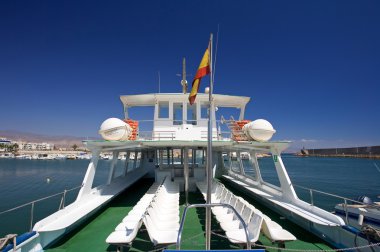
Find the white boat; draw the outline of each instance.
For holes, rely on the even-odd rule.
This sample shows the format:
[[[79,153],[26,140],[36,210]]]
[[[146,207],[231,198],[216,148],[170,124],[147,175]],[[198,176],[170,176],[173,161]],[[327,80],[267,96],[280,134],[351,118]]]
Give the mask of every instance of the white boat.
[[[67,159],[67,156],[63,154],[56,154],[54,157],[54,159],[59,160],[63,160]]]
[[[70,160],[74,160],[78,158],[77,157],[75,154],[68,154],[67,156],[66,154],[66,159]]]
[[[31,155],[25,154],[21,154],[23,155],[18,155],[14,157],[17,159],[28,159],[28,160],[32,159]]]
[[[86,153],[79,153],[81,154],[77,155],[77,159],[81,159],[84,160],[82,159],[89,160],[91,159],[91,155]]]
[[[50,246],[67,235],[100,209],[106,208],[114,198],[145,178],[155,179],[153,184],[131,210],[131,206],[125,210],[125,216],[119,219],[120,224],[113,226],[105,242],[119,247],[132,246],[137,233],[148,231],[149,239],[143,243],[145,247],[152,243],[154,246],[174,244],[180,249],[182,232],[188,207],[207,207],[207,204],[185,205],[179,207],[179,197],[183,197],[183,202],[189,202],[188,194],[203,196],[207,200],[209,192],[213,204],[223,204],[224,208],[214,207],[212,211],[218,221],[219,229],[226,231],[220,235],[229,242],[243,244],[268,247],[279,246],[279,250],[289,244],[306,251],[311,248],[319,249],[323,240],[326,244],[324,249],[336,248],[353,249],[360,246],[360,251],[380,251],[380,247],[343,218],[302,200],[298,197],[281,157],[281,153],[289,146],[290,142],[284,141],[267,141],[274,132],[269,122],[253,124],[250,130],[255,134],[246,136],[239,124],[245,119],[245,109],[250,97],[219,94],[213,94],[210,116],[215,119],[215,108],[237,108],[240,112],[238,120],[225,115],[229,120],[210,120],[212,144],[212,171],[206,169],[207,147],[210,143],[207,138],[208,120],[202,117],[208,106],[209,94],[199,93],[193,106],[188,103],[188,94],[178,93],[152,93],[146,94],[120,96],[124,111],[123,117],[129,120],[129,113],[136,107],[155,107],[150,131],[141,132],[131,141],[128,134],[133,134],[133,125],[127,127],[113,118],[111,122],[118,122],[118,127],[101,127],[100,133],[105,137],[117,138],[119,135],[123,140],[101,140],[85,141],[86,146],[93,154],[75,201],[47,217],[37,221],[27,239],[17,247],[18,251],[39,251]],[[279,181],[279,186],[265,181],[261,175],[261,166],[257,156],[270,153],[273,170]],[[99,159],[111,158],[111,154],[107,155],[101,153],[112,153],[112,161],[106,163],[110,166],[105,184],[93,187]],[[271,218],[267,212],[276,211],[285,221],[293,224],[282,227],[276,220]],[[118,157],[120,152],[126,152],[126,157],[120,175],[116,176]],[[99,239],[99,228],[90,236],[91,240]],[[137,196],[134,193],[122,194],[130,199]],[[213,184],[207,184],[207,173],[213,180]],[[297,228],[303,229],[297,236],[293,235]],[[184,209],[184,216],[179,217],[180,207]],[[190,225],[199,225],[200,220],[190,222]],[[266,238],[257,243],[262,232]],[[146,231],[139,229],[143,223]],[[314,242],[315,236],[321,239]],[[140,121],[139,128],[145,122]],[[256,128],[264,124],[265,128]],[[254,205],[256,201],[261,205]],[[105,218],[106,212],[101,217]]]
[[[13,158],[15,157],[13,153],[0,153],[0,158],[8,159]]]
[[[335,205],[335,213],[345,218],[351,219],[351,224],[358,226],[362,226],[363,224],[372,225],[376,226],[376,227],[380,228],[380,202],[374,202],[369,198],[365,196],[360,196],[356,201],[350,202],[352,204],[343,203]]]
[[[53,155],[44,153],[45,154],[38,154],[37,156],[37,160],[54,160],[54,159]]]

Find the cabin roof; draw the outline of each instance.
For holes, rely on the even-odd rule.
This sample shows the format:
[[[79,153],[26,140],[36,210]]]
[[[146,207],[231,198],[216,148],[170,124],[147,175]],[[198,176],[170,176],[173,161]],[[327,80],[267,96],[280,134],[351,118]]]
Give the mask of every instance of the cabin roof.
[[[124,107],[145,106],[153,106],[159,101],[169,101],[174,100],[179,101],[177,100],[187,101],[189,94],[177,93],[154,93],[150,94],[128,95],[121,95],[120,99],[124,106]],[[245,107],[248,102],[250,101],[250,97],[240,96],[223,95],[219,94],[213,94],[213,98],[215,106],[240,108]],[[209,94],[202,93],[198,93],[196,100],[196,102],[208,101]]]

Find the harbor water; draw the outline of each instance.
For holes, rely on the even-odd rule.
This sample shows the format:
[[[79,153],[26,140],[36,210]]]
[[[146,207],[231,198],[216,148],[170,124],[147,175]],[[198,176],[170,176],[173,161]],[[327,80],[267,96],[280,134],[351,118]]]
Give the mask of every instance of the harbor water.
[[[32,160],[0,159],[0,214],[0,238],[9,233],[22,233],[28,231],[40,219],[58,210],[63,201],[65,205],[74,201],[79,189],[76,189],[66,193],[65,197],[61,194],[43,201],[28,205],[11,212],[3,213],[5,211],[26,203],[54,194],[58,194],[66,190],[80,186],[90,160]],[[377,197],[380,195],[380,160],[341,158],[298,157],[284,155],[283,160],[293,184],[327,192],[354,199],[362,195],[368,196],[375,201],[380,201]],[[330,197],[314,192],[312,198],[314,204],[329,211],[333,211],[335,204],[344,202]],[[269,158],[261,158],[259,162],[262,176],[265,180],[274,184],[279,183],[275,180],[274,171],[269,165],[274,162]],[[107,179],[110,160],[99,160],[94,186],[105,183]],[[296,191],[299,197],[307,202],[311,202],[310,192],[296,186]],[[116,173],[121,173],[125,162],[120,160],[117,164]]]

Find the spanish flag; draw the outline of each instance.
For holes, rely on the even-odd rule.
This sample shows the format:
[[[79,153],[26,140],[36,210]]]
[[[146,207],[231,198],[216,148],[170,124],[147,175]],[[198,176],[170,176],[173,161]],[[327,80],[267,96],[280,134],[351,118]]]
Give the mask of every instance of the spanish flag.
[[[210,50],[211,42],[210,40],[209,45],[204,54],[202,59],[192,83],[192,87],[191,91],[189,95],[189,101],[191,105],[194,103],[195,99],[199,89],[201,79],[208,74],[210,74]]]

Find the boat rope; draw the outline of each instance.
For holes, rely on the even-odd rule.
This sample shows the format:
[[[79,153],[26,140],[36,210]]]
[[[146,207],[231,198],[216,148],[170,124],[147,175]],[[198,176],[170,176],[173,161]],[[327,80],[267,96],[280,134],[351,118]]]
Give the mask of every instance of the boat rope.
[[[62,192],[58,193],[45,197],[29,202],[15,207],[4,211],[0,212],[0,215],[19,209],[26,206],[34,204],[34,203],[42,201],[59,195],[62,195],[68,192],[81,188],[84,185],[81,185],[67,190],[65,190]]]
[[[18,234],[9,234],[5,236],[6,237],[0,239],[0,250],[1,250],[11,242],[15,245],[16,241],[15,239],[17,235]]]
[[[360,234],[365,235],[369,244],[372,244],[371,240],[372,241],[380,242],[380,230],[377,229],[369,225],[364,225],[361,227]],[[357,246],[357,238],[359,235],[359,233],[358,232],[355,236],[354,241],[355,246]],[[375,252],[374,251],[374,250],[371,246],[371,251]],[[357,250],[360,252],[360,249]]]
[[[255,243],[250,243],[255,247],[259,247],[267,249],[274,249],[280,251],[288,251],[301,252],[305,251],[312,252],[322,252],[320,251],[329,252],[349,251],[364,249],[365,248],[371,248],[376,246],[380,246],[380,242],[376,243],[372,243],[367,245],[353,247],[349,248],[331,249],[310,249],[312,250],[306,249],[299,249],[283,248],[271,246],[264,245]],[[213,232],[211,233],[222,238],[228,239],[226,236]],[[230,238],[228,238],[233,240],[235,239]],[[236,241],[238,241],[239,240],[234,240]],[[240,239],[239,242],[241,242]]]

